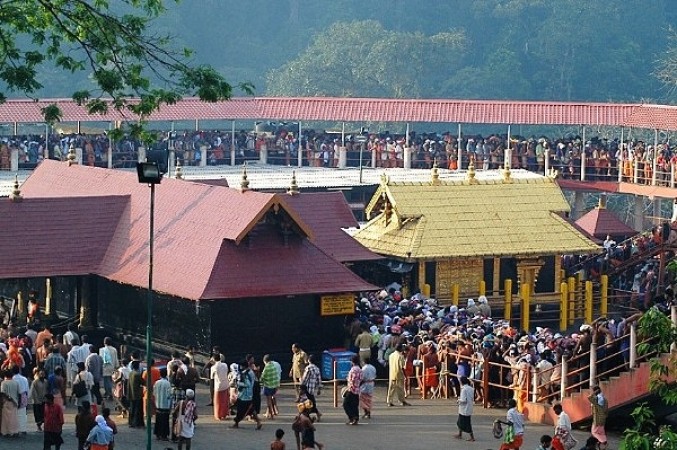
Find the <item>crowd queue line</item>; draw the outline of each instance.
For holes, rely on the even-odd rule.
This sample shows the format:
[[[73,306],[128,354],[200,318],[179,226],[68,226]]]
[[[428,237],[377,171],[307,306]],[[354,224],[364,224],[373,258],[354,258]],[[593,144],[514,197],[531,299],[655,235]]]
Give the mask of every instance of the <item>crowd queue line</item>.
[[[184,166],[241,164],[245,161],[259,161],[276,165],[323,167],[376,167],[385,168],[406,167],[428,169],[434,164],[453,170],[467,168],[471,160],[477,170],[503,168],[507,157],[511,168],[543,173],[556,169],[562,178],[615,181],[673,186],[677,154],[668,141],[648,143],[640,140],[611,140],[595,137],[584,140],[579,137],[557,138],[511,136],[509,143],[506,135],[467,135],[459,137],[448,133],[412,133],[408,136],[388,133],[344,135],[304,129],[299,140],[298,133],[280,128],[274,132],[221,131],[157,132],[158,140],[151,148],[172,150],[175,158]],[[46,143],[44,135],[0,136],[0,169],[12,169],[13,152],[18,168],[32,168],[43,158],[65,160],[71,146],[79,150],[84,165],[119,168],[133,167],[140,157],[141,142],[128,136],[113,142],[106,133],[98,134],[50,134]]]

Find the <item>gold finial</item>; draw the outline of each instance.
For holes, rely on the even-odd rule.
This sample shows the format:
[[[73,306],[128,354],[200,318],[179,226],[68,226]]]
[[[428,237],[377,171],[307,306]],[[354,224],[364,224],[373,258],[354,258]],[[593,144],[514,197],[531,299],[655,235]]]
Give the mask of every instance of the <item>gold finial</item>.
[[[19,188],[18,175],[15,175],[15,177],[14,188],[9,197],[11,201],[16,202],[21,202],[23,199]]]
[[[176,159],[175,174],[175,179],[183,179],[183,175],[181,163],[179,158]]]
[[[475,178],[476,174],[474,163],[474,158],[470,158],[467,173],[467,181],[471,184],[478,184],[478,180]]]
[[[603,193],[601,193],[599,198],[598,205],[598,209],[606,209],[607,205],[607,195]]]
[[[382,186],[387,186],[389,182],[389,178],[385,172],[384,171],[381,175],[380,180]]]
[[[247,170],[246,161],[243,166],[242,179],[241,177],[240,189],[241,193],[249,190],[249,182],[247,176]]]
[[[503,183],[505,184],[509,184],[513,183],[513,179],[511,177],[510,165],[506,165],[502,172],[503,172]]]
[[[298,195],[300,192],[299,187],[297,183],[295,172],[294,170],[292,173],[292,177],[290,186],[287,192],[290,195]]]
[[[71,142],[67,156],[67,160],[68,166],[70,166],[74,164],[77,164],[77,156],[75,150],[74,144],[72,143]]]
[[[437,164],[437,160],[435,157],[431,171],[431,185],[435,186],[439,186],[441,183],[439,179],[439,170]]]

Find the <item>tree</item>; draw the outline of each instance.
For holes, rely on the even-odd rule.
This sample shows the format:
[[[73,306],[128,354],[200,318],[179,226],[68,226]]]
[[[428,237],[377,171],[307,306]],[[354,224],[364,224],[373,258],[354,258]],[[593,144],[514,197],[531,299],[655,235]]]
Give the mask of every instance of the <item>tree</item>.
[[[313,43],[297,58],[270,72],[267,77],[268,95],[313,96],[339,96],[390,97],[394,98],[434,96],[456,57],[461,54],[465,46],[465,38],[462,32],[439,33],[429,37],[422,34],[387,30],[376,20],[335,23],[325,32],[318,35]]]
[[[110,107],[145,118],[163,104],[172,104],[185,95],[193,95],[210,102],[231,98],[233,87],[212,66],[191,64],[192,51],[186,48],[173,49],[170,36],[149,32],[152,22],[166,11],[163,0],[124,0],[113,2],[106,0],[12,0],[0,2],[0,79],[6,84],[0,91],[0,101],[5,101],[8,94],[23,94],[33,98],[43,86],[39,74],[54,67],[66,73],[88,75],[91,88],[78,90],[72,93],[73,99],[82,104],[93,114],[105,112]],[[53,104],[43,110],[46,122],[53,123],[61,118],[61,111]],[[249,94],[253,89],[252,84],[242,83],[239,87]]]
[[[639,344],[637,350],[639,354],[658,354],[658,356],[651,360],[649,387],[650,392],[659,396],[666,405],[677,405],[677,392],[669,382],[670,378],[674,378],[677,374],[677,353],[670,351],[670,346],[677,341],[677,329],[672,323],[670,317],[655,307],[651,307],[638,321],[640,339],[655,338],[650,341]],[[677,433],[666,427],[657,430],[654,413],[644,402],[634,409],[631,415],[635,422],[634,426],[624,431],[620,447],[621,450],[664,450],[677,448]],[[664,364],[660,357],[667,354],[668,363]]]
[[[668,89],[669,95],[674,96],[677,91],[677,31],[670,27],[669,34],[669,45],[662,57],[659,59],[655,75],[664,85]]]

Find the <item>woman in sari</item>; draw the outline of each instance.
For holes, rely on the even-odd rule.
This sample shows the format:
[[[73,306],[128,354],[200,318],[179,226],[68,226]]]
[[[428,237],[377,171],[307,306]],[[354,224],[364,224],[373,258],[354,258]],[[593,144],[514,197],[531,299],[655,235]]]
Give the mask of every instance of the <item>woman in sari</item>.
[[[374,366],[370,364],[370,358],[368,357],[364,359],[364,364],[362,368],[362,381],[360,387],[360,391],[359,400],[360,408],[364,411],[363,418],[371,418],[372,401],[374,389],[374,383],[376,376],[376,370]]]

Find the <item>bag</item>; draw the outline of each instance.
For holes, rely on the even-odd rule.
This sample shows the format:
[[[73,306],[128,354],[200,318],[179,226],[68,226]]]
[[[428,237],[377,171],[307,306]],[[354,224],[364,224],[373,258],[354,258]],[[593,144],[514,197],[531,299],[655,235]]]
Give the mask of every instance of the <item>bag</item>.
[[[349,392],[350,392],[349,388],[346,386],[341,389],[341,396],[342,398],[346,398],[347,397]]]
[[[78,374],[78,380],[75,384],[74,382],[72,388],[72,393],[78,398],[82,397],[87,395],[88,393],[87,387],[85,382]]]
[[[494,421],[492,431],[494,438],[499,439],[503,437],[503,431],[501,423],[498,421]]]
[[[578,442],[569,432],[565,432],[567,433],[562,434],[560,438],[565,450],[571,450],[575,448],[577,446]]]

